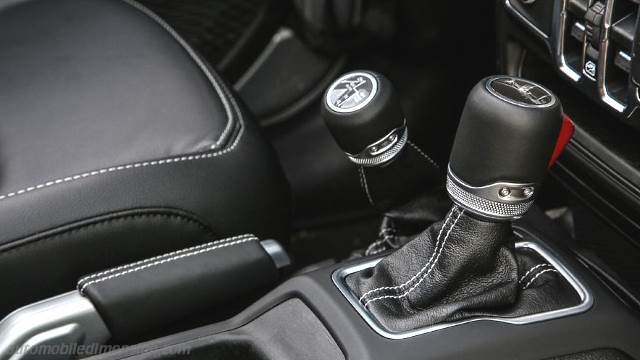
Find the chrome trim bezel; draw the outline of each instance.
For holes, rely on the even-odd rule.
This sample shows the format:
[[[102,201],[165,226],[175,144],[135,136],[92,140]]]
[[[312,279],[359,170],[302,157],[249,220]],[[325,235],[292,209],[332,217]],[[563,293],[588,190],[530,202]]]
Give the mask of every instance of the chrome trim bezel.
[[[613,8],[615,1],[613,0],[606,1],[605,11],[603,21],[603,31],[602,40],[600,44],[599,51],[600,56],[598,60],[597,85],[598,93],[602,101],[617,112],[622,113],[626,110],[626,105],[613,98],[609,93],[606,83],[607,63],[608,65],[609,35],[612,24]]]
[[[575,82],[579,82],[582,76],[581,74],[575,71],[567,64],[564,52],[567,21],[567,0],[562,0],[562,3],[558,20],[556,38],[555,58],[560,71],[571,80]]]
[[[383,258],[372,259],[359,264],[344,267],[332,272],[332,280],[335,286],[367,324],[378,334],[388,339],[397,340],[413,337],[477,321],[491,321],[516,325],[525,325],[579,314],[585,312],[593,306],[593,298],[587,287],[564,265],[553,254],[551,250],[539,244],[529,241],[516,242],[516,248],[527,248],[536,252],[551,264],[561,274],[577,293],[581,302],[575,306],[534,314],[509,318],[505,317],[477,317],[454,322],[439,324],[403,332],[393,332],[386,330],[364,306],[358,301],[358,297],[350,290],[345,281],[346,277],[352,274],[374,267]]]

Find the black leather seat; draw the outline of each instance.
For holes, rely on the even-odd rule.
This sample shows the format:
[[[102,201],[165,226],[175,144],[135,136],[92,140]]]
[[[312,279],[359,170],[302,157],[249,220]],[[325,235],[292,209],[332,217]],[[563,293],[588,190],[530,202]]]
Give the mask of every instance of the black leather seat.
[[[274,153],[253,122],[218,76],[160,19],[134,2],[114,0],[13,0],[0,3],[0,290],[0,315],[25,304],[75,288],[79,275],[222,237],[250,233],[263,237],[281,237],[287,233],[289,210],[288,187]]]

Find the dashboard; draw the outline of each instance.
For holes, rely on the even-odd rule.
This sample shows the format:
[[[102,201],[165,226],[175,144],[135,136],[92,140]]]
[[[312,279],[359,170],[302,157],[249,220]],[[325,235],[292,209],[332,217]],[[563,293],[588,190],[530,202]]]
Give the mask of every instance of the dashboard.
[[[612,115],[636,128],[640,128],[640,56],[635,56],[639,51],[636,40],[638,31],[638,2],[631,0],[563,0],[559,1],[541,0],[504,0],[505,8],[547,46],[552,60],[563,77],[586,95],[606,107]]]

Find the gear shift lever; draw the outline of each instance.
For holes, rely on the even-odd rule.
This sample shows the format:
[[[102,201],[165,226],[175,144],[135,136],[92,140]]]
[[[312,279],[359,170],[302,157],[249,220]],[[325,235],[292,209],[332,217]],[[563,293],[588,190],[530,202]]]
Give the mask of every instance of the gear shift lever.
[[[384,165],[395,158],[407,143],[407,132],[405,120],[398,100],[391,84],[386,78],[376,73],[368,71],[354,71],[346,74],[337,79],[326,91],[322,109],[322,114],[330,131],[340,146],[352,162],[358,165],[369,167]]]
[[[344,74],[330,85],[323,98],[322,107],[322,114],[331,133],[350,161],[357,165],[360,183],[364,193],[370,204],[385,215],[381,228],[381,237],[368,248],[367,254],[383,251],[389,244],[396,246],[404,240],[403,233],[414,234],[440,218],[450,204],[441,188],[442,176],[440,168],[431,158],[408,139],[409,131],[399,101],[389,80],[375,72],[361,70]]]
[[[545,172],[562,123],[562,112],[560,103],[552,93],[541,86],[526,80],[503,76],[496,76],[485,79],[473,88],[467,100],[460,122],[451,154],[447,177],[447,190],[455,203],[475,214],[492,219],[512,220],[521,217],[531,206]]]
[[[447,177],[447,190],[455,204],[445,219],[432,225],[400,249],[383,259],[373,268],[347,277],[347,283],[360,301],[382,325],[393,331],[404,331],[448,321],[460,320],[474,316],[526,314],[539,312],[543,306],[552,307],[566,299],[563,295],[566,284],[555,275],[555,270],[531,254],[515,253],[511,220],[523,216],[531,206],[538,191],[562,124],[561,104],[556,96],[543,87],[527,80],[505,76],[485,78],[472,89],[465,106],[451,154]]]

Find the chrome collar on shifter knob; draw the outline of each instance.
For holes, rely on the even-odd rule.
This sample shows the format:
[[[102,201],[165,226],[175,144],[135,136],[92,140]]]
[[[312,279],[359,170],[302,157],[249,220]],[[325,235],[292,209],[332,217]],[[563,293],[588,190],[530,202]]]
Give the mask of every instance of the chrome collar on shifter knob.
[[[452,200],[457,204],[475,213],[492,219],[503,220],[513,220],[521,217],[527,212],[534,202],[534,196],[537,192],[537,185],[532,183],[523,184],[504,182],[497,182],[489,185],[477,187],[472,186],[464,182],[456,177],[449,167],[447,175],[446,188]]]
[[[403,149],[407,142],[408,136],[408,131],[406,125],[393,130],[383,138],[368,146],[363,151],[358,154],[352,154],[346,153],[349,160],[358,165],[369,167],[382,165],[392,160]]]

